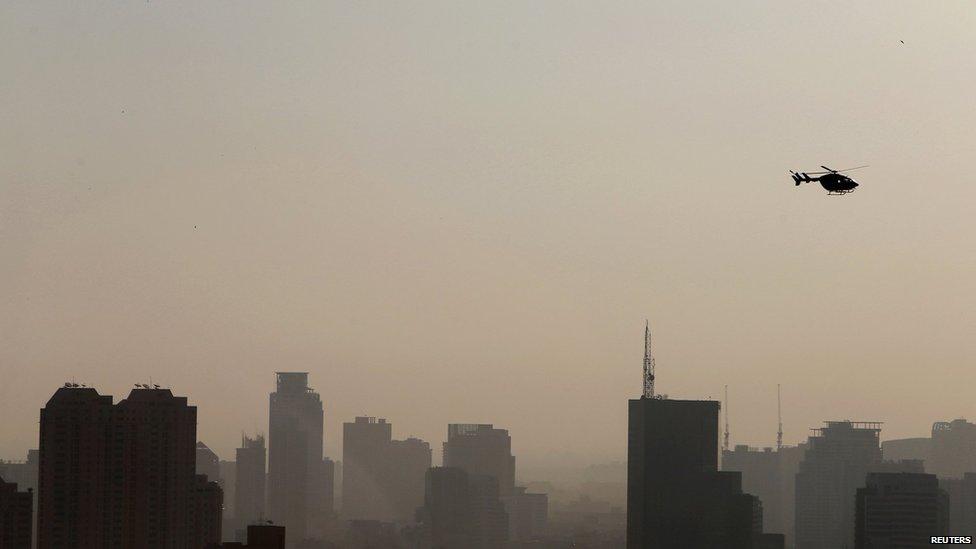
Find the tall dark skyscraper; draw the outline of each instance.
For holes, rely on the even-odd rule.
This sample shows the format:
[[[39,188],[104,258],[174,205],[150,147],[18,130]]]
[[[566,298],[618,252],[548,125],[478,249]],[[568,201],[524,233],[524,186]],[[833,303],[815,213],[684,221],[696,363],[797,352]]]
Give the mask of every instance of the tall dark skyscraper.
[[[189,542],[189,509],[194,505],[196,408],[188,405],[186,397],[175,397],[169,389],[137,388],[125,399],[113,406],[111,397],[99,395],[94,389],[66,386],[58,390],[41,411],[38,542],[40,549],[57,548],[134,547],[152,549],[184,549]]]
[[[856,491],[855,549],[890,548],[908,549],[930,547],[932,535],[943,536],[947,535],[949,524],[949,503],[947,494],[939,488],[938,480],[935,475],[919,473],[869,473],[866,478],[866,485]]]
[[[412,522],[417,509],[423,505],[425,473],[431,464],[432,453],[428,442],[413,438],[401,441],[392,439],[392,424],[382,418],[358,417],[351,423],[343,423],[343,517],[352,520],[375,520],[391,522]]]
[[[186,397],[176,397],[167,389],[135,389],[115,406],[113,428],[115,441],[122,449],[120,460],[123,484],[111,483],[113,490],[121,489],[123,498],[122,523],[123,546],[174,549],[185,546],[188,542],[188,500],[193,497],[196,482],[195,463],[197,408],[188,405]]]
[[[17,483],[7,482],[0,476],[0,549],[30,549],[32,542],[32,521],[34,493],[28,490],[19,490]]]
[[[57,390],[40,413],[40,431],[38,497],[38,548],[43,549],[97,549],[108,546],[121,547],[122,539],[118,526],[121,519],[121,480],[111,475],[115,443],[113,439],[113,405],[111,396],[100,395],[92,388],[79,388],[66,386]]]
[[[710,548],[749,548],[762,532],[762,511],[759,499],[741,491],[741,474],[737,472],[718,472],[718,425],[719,403],[712,401],[687,401],[656,398],[642,398],[629,401],[627,547],[631,549],[675,549],[687,547]]]
[[[259,435],[253,438],[242,436],[242,446],[236,450],[236,465],[235,512],[235,521],[238,528],[244,528],[249,524],[264,518],[265,512],[266,478],[266,456],[265,441],[263,436]]]
[[[881,424],[874,422],[828,421],[823,428],[815,429],[813,436],[809,437],[806,452],[796,477],[796,502],[795,539],[796,549],[834,549],[853,546],[856,489],[864,486],[867,473],[879,467],[882,462],[882,455],[879,440]]]
[[[645,329],[644,378],[642,398],[629,400],[627,516],[627,549],[675,549],[691,547],[702,549],[752,549],[762,538],[762,506],[757,497],[742,492],[740,472],[718,472],[718,423],[720,404],[714,401],[672,400],[654,393],[654,361],[651,354],[649,330]]]
[[[323,406],[318,394],[308,386],[308,372],[277,372],[276,392],[270,394],[268,475],[268,514],[270,519],[287,528],[289,546],[306,539],[314,510],[320,508],[321,504],[317,499],[322,494],[316,491],[314,477],[321,468],[323,453]]]
[[[494,428],[492,424],[448,424],[448,440],[443,445],[443,463],[445,467],[455,467],[464,470],[470,475],[484,475],[493,477],[498,481],[499,491],[502,496],[509,496],[514,493],[515,483],[515,458],[511,453],[511,438],[507,430]]]

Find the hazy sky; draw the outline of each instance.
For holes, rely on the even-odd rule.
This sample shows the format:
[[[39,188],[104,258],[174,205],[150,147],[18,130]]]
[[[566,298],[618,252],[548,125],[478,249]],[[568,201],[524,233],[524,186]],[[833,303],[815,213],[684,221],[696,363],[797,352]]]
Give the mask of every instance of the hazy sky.
[[[770,444],[776,439],[776,383],[782,383],[786,442],[796,443],[824,419],[884,420],[883,438],[926,435],[936,419],[974,418],[976,270],[973,207],[976,196],[976,7],[971,1],[867,2],[273,2],[25,2],[0,2],[0,455],[17,459],[36,444],[39,407],[68,379],[122,399],[134,382],[164,383],[199,407],[199,438],[231,460],[242,431],[265,431],[274,370],[307,370],[325,404],[327,454],[337,456],[342,422],[364,414],[390,418],[396,437],[419,436],[432,442],[437,463],[448,422],[488,422],[510,429],[519,463],[626,459],[626,401],[640,392],[643,322],[649,317],[655,335],[659,391],[680,398],[718,398],[729,384],[733,443]],[[821,163],[838,168],[867,164],[854,195],[830,198],[816,185],[794,186],[787,169],[815,170]]]

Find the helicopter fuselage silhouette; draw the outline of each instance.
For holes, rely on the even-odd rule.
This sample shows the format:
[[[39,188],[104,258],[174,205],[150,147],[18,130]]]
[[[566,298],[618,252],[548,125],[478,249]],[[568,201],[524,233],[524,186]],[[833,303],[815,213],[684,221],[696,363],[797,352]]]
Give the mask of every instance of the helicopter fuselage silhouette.
[[[831,195],[836,194],[838,195],[852,193],[859,185],[851,178],[839,172],[844,171],[848,171],[859,168],[853,168],[846,170],[834,170],[824,166],[820,166],[827,170],[826,172],[814,172],[810,173],[789,171],[797,187],[802,183],[815,182],[819,182],[824,189]]]

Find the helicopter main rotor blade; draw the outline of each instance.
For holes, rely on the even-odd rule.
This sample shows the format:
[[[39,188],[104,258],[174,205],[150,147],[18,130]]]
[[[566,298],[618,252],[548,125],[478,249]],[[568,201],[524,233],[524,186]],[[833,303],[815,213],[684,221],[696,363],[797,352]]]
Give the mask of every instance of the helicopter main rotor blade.
[[[826,166],[824,166],[822,165],[821,167],[829,171],[825,173],[837,173],[836,171]]]
[[[869,165],[864,165],[856,167],[840,170],[837,172],[844,172],[851,171],[867,167],[869,167]]]

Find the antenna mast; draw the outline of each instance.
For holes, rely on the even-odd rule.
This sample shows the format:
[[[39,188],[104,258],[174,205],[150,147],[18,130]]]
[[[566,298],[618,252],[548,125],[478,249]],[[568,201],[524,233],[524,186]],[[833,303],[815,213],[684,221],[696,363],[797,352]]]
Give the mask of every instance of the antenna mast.
[[[777,450],[782,449],[783,429],[781,410],[780,386],[781,385],[777,384],[777,399],[778,421],[777,444]]]
[[[725,426],[723,444],[723,450],[728,451],[729,449],[729,434],[728,411],[728,387],[726,384],[724,389],[725,411]]]
[[[649,329],[649,322],[645,321],[645,348],[643,362],[643,387],[642,398],[654,398],[655,363],[652,355],[651,344],[651,335]]]

